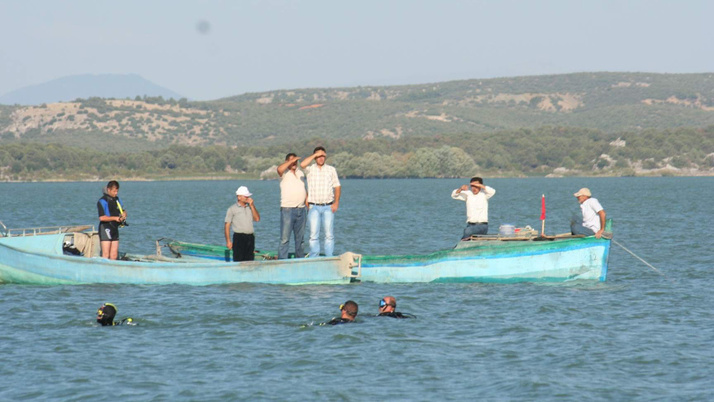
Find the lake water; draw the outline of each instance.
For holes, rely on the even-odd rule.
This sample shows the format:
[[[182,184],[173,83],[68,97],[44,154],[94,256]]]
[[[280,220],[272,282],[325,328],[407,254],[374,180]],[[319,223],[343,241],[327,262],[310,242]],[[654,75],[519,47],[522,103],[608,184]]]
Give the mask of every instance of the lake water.
[[[547,234],[566,233],[570,216],[579,209],[573,192],[588,186],[614,221],[615,239],[660,271],[656,272],[613,243],[607,282],[558,284],[356,284],[333,286],[226,285],[208,287],[99,285],[75,286],[0,286],[0,400],[550,400],[712,400],[714,371],[714,271],[712,267],[714,178],[631,178],[485,179],[498,192],[490,201],[490,231],[494,234],[503,223],[540,228],[540,194],[547,195]],[[343,198],[336,219],[336,252],[351,251],[372,254],[424,253],[454,246],[464,228],[465,204],[451,199],[448,193],[466,180],[418,180],[343,180]],[[120,195],[129,213],[130,226],[122,229],[120,251],[152,253],[155,239],[165,236],[192,242],[223,244],[223,218],[239,184],[250,187],[263,220],[256,224],[257,248],[277,250],[279,230],[279,187],[275,181],[121,182]],[[103,183],[0,183],[0,220],[10,227],[97,223],[96,206]],[[95,312],[103,302],[113,302],[119,309],[118,318],[133,316],[138,326],[102,328],[94,324]],[[328,327],[302,325],[323,322],[338,314],[338,305],[351,298],[360,304],[357,324]],[[388,294],[398,298],[398,310],[418,315],[416,320],[375,319],[379,299]]]

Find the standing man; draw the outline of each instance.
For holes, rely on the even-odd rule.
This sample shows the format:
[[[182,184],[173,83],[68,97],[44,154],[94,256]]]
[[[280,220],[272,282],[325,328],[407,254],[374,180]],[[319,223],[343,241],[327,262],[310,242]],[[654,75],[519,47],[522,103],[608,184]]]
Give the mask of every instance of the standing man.
[[[606,224],[606,213],[597,199],[591,197],[591,191],[587,188],[583,188],[574,194],[580,204],[582,215],[582,221],[580,222],[575,219],[571,220],[571,233],[575,235],[585,235],[590,236],[594,234],[597,239],[601,238]]]
[[[303,258],[305,255],[303,248],[304,235],[307,218],[307,213],[306,204],[307,194],[304,181],[305,176],[301,169],[297,168],[299,158],[293,153],[288,153],[285,158],[285,162],[277,167],[277,172],[280,178],[281,202],[281,234],[278,255],[278,259],[287,259],[291,232],[294,236],[295,252],[295,258]]]
[[[470,181],[470,185],[464,185],[454,190],[450,196],[454,199],[466,201],[467,222],[467,226],[464,230],[462,240],[470,238],[473,235],[485,235],[488,231],[488,200],[496,193],[495,189],[484,185],[482,177],[473,177]]]
[[[127,214],[119,197],[118,198],[119,184],[117,181],[113,180],[108,182],[107,186],[105,187],[103,196],[98,200],[97,204],[99,219],[99,233],[102,257],[114,260],[118,259],[119,235],[119,227],[126,225]]]
[[[237,202],[228,208],[224,222],[224,229],[227,249],[232,249],[234,261],[250,261],[254,260],[255,240],[253,222],[259,222],[260,216],[254,204],[254,200],[251,198],[251,194],[246,186],[241,186],[236,190]],[[232,229],[233,235],[231,241],[230,232]]]
[[[334,249],[333,223],[334,215],[338,210],[341,192],[341,186],[335,168],[326,164],[326,152],[324,147],[319,146],[314,149],[313,154],[302,161],[300,166],[306,170],[308,190],[308,217],[310,224],[310,238],[309,242],[310,248],[309,257],[316,257],[320,255],[320,242],[319,238],[321,221],[324,228],[325,236],[324,252],[325,256],[332,256]],[[310,165],[314,159],[316,164]]]

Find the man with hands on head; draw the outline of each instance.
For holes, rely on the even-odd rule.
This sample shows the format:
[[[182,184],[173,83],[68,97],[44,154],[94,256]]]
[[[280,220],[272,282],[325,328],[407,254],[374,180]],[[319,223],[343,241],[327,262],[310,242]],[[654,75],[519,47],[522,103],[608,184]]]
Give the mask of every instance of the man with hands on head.
[[[496,193],[495,189],[484,185],[482,177],[472,177],[469,185],[464,185],[454,190],[451,195],[453,199],[465,201],[467,213],[467,226],[464,230],[462,240],[470,238],[473,235],[485,235],[488,231],[488,200]]]
[[[294,235],[295,247],[295,258],[303,258],[305,255],[303,248],[304,235],[307,218],[307,210],[306,206],[307,198],[307,194],[304,181],[305,176],[301,169],[298,168],[298,163],[299,157],[292,153],[288,153],[285,158],[285,162],[277,167],[277,172],[280,179],[281,201],[280,209],[281,213],[280,221],[281,229],[280,241],[278,253],[278,259],[287,259],[291,232]]]
[[[260,215],[254,204],[254,200],[251,198],[251,194],[246,186],[240,186],[236,192],[237,202],[228,208],[224,222],[224,229],[227,248],[232,249],[234,261],[254,261],[255,240],[253,222],[258,222],[260,219]],[[233,233],[232,239],[230,233],[231,229]]]
[[[309,242],[310,248],[309,257],[316,257],[320,255],[320,225],[324,227],[325,236],[324,251],[325,256],[332,256],[334,249],[333,223],[335,214],[339,207],[341,192],[341,185],[335,168],[325,163],[327,157],[325,147],[319,146],[314,149],[313,154],[303,160],[300,165],[305,171],[307,176],[308,206],[308,219],[310,223],[310,238]],[[315,164],[310,165],[314,159]]]

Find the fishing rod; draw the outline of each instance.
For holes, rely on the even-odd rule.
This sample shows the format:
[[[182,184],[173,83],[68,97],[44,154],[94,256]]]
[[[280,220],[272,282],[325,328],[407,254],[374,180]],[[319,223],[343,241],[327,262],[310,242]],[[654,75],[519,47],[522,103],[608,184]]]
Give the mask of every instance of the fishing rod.
[[[649,267],[662,276],[667,277],[664,273],[637,255],[626,247],[615,240],[611,238],[611,241],[633,256],[642,262]]]
[[[120,215],[124,215],[124,211],[118,198],[117,197],[116,202],[117,206],[120,213]],[[124,220],[120,221],[120,227],[126,226],[130,226],[129,225],[126,221],[126,219],[122,219]]]

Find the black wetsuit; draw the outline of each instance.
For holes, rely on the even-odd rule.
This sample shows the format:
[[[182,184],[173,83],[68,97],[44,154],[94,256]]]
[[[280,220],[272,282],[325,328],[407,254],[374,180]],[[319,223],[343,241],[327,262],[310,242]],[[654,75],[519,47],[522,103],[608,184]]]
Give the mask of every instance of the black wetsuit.
[[[334,318],[330,321],[324,324],[325,325],[336,325],[341,324],[350,323],[354,322],[354,320],[350,320],[343,318],[336,318],[338,317]]]
[[[408,313],[394,312],[384,312],[386,313],[381,313],[376,316],[380,317],[384,317],[401,318],[415,318],[417,317],[413,315]]]
[[[109,326],[130,325],[137,325],[133,322],[133,318],[126,318],[119,321],[111,321],[111,323],[103,322],[101,322],[97,321],[103,326]]]
[[[119,197],[113,197],[107,194],[104,194],[97,203],[98,212],[98,216],[121,216],[119,208],[120,201]],[[110,222],[99,222],[99,231],[100,241],[119,241],[119,223],[114,221]]]

